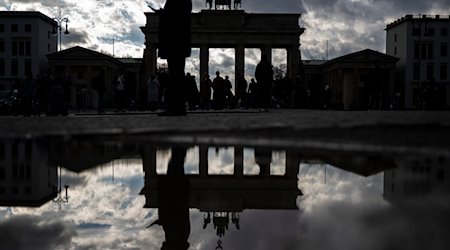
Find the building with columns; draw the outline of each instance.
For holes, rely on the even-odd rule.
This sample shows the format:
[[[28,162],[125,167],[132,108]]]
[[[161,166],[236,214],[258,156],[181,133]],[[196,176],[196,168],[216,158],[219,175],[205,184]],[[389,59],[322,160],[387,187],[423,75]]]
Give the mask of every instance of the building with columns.
[[[247,13],[242,10],[202,10],[201,12],[192,14],[191,28],[192,48],[200,48],[200,76],[209,72],[208,61],[209,63],[209,48],[233,48],[235,51],[235,75],[244,75],[245,57],[245,48],[256,48],[261,49],[261,54],[269,57],[270,62],[272,49],[286,49],[287,53],[287,66],[288,76],[293,79],[298,75],[300,62],[300,36],[305,30],[299,26],[300,14],[271,14]],[[158,32],[159,26],[159,13],[147,12],[146,15],[147,20],[145,26],[140,28],[145,35],[144,67],[146,79],[156,72],[159,42]]]

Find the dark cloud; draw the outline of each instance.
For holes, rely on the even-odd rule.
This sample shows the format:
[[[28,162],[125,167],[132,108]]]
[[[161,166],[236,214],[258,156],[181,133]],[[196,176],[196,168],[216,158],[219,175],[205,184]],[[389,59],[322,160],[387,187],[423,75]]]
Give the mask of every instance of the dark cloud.
[[[0,249],[13,249],[17,250],[42,249],[69,249],[71,246],[71,242],[76,233],[72,225],[56,221],[48,221],[36,216],[15,216],[9,219],[3,220],[0,223]]]
[[[64,35],[64,43],[65,47],[71,47],[73,46],[89,44],[90,42],[90,37],[87,31],[86,30],[76,29],[70,29],[70,26],[69,29],[70,34],[68,35]]]

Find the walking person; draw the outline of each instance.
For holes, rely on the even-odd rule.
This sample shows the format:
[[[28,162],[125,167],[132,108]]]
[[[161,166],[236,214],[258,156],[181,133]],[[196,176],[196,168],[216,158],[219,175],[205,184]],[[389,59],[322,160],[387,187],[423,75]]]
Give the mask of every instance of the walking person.
[[[167,0],[163,9],[156,12],[159,14],[159,57],[167,60],[169,75],[169,85],[167,91],[167,110],[159,115],[164,116],[175,116],[186,115],[186,98],[185,74],[184,70],[185,66],[185,58],[191,56],[191,22],[192,0]]]

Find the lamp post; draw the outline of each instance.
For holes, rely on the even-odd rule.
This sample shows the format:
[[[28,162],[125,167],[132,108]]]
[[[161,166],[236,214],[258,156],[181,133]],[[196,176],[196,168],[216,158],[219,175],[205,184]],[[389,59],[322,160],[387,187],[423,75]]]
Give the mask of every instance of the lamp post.
[[[65,194],[63,197],[61,194],[62,189],[61,191],[62,184],[61,186],[62,179],[61,170],[61,166],[58,166],[59,171],[58,175],[59,177],[59,181],[57,185],[57,187],[55,187],[56,199],[55,197],[52,201],[58,204],[60,209],[62,204],[63,203],[68,203],[69,201],[68,191],[69,185],[64,185],[65,190]]]
[[[51,32],[54,36],[58,35],[59,40],[59,44],[57,44],[57,50],[58,52],[61,50],[62,40],[61,41],[62,35],[61,36],[62,31],[62,27],[65,22],[65,26],[64,35],[66,35],[70,34],[68,30],[68,25],[69,19],[66,17],[61,17],[61,14],[58,15],[60,16],[53,18],[57,23],[57,26],[54,26],[52,32]]]

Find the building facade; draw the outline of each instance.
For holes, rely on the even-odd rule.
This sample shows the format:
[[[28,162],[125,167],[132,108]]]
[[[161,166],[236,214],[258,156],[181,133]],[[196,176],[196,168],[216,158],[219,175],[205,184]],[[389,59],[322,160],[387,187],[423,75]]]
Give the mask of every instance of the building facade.
[[[395,102],[394,89],[394,75],[397,58],[373,50],[367,49],[326,61],[303,61],[305,87],[307,91],[308,104],[307,108],[329,108],[343,110],[391,109]],[[327,98],[326,91],[330,92]]]
[[[57,50],[57,38],[51,34],[57,24],[54,20],[39,12],[35,11],[0,11],[0,88],[9,89],[16,79],[24,78],[29,72],[34,76],[45,71],[48,67],[48,63],[46,55]]]
[[[98,101],[97,93],[90,84],[93,78],[99,73],[101,69],[105,69],[106,96],[106,107],[110,108],[114,107],[114,84],[120,72],[125,72],[127,80],[127,92],[129,97],[136,102],[140,102],[140,90],[138,89],[140,80],[142,59],[128,58],[115,58],[111,56],[88,49],[78,46],[48,54],[48,59],[49,67],[53,69],[60,68],[70,79],[71,84],[69,98],[69,104],[71,108],[80,109],[97,107]]]
[[[450,16],[430,16],[425,15],[419,16],[407,15],[386,26],[386,53],[400,59],[397,65],[396,76],[396,94],[400,100],[401,104],[401,108],[410,109],[441,109],[450,107],[450,77],[449,73],[450,69],[450,56],[449,52],[450,40],[449,29],[450,31]]]

